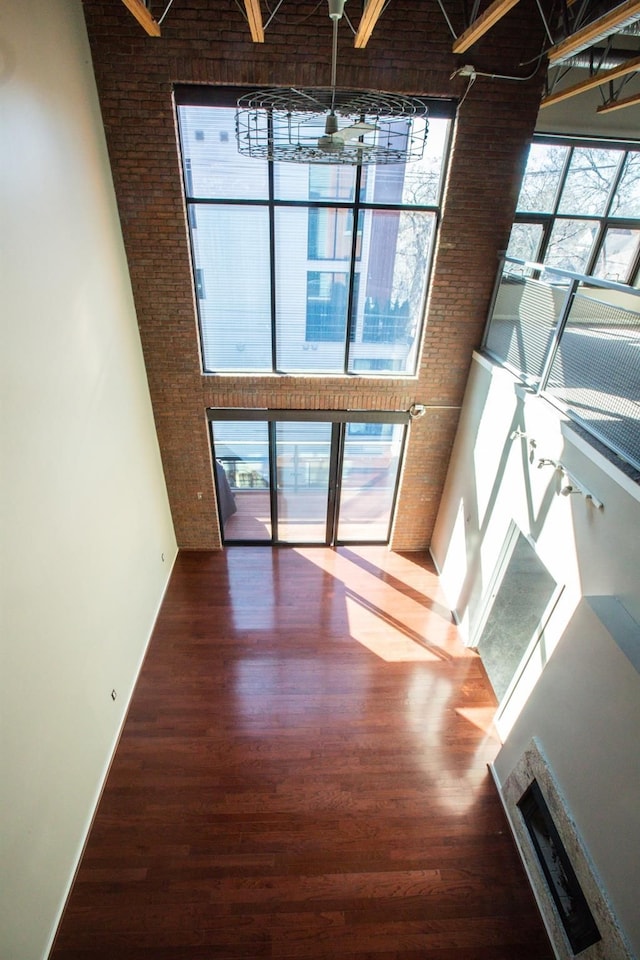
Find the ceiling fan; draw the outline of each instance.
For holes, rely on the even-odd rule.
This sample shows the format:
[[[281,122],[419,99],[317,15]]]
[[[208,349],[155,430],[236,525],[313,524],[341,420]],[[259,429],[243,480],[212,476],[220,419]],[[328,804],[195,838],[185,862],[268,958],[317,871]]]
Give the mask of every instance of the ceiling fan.
[[[421,99],[373,91],[356,91],[339,89],[336,82],[338,25],[343,15],[346,0],[328,0],[329,16],[333,24],[333,41],[331,65],[331,87],[317,89],[277,88],[255,91],[238,98],[236,114],[236,137],[239,152],[247,156],[307,163],[375,164],[404,163],[422,157],[428,129],[426,104]]]

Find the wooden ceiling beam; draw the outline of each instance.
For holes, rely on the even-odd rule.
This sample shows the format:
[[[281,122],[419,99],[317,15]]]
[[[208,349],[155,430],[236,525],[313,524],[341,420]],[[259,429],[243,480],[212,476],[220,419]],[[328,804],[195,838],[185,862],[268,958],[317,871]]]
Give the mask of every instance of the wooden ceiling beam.
[[[161,34],[160,25],[152,15],[150,11],[141,0],[121,0],[124,4],[149,35],[159,37]]]
[[[260,5],[260,0],[244,0],[246,12],[252,39],[254,43],[264,43],[264,29]]]
[[[463,53],[487,32],[507,13],[517,4],[520,0],[493,0],[487,10],[476,19],[455,41],[452,48],[454,55]]]
[[[604,37],[614,34],[627,22],[640,18],[640,0],[626,0],[622,4],[578,30],[569,37],[552,47],[548,52],[548,60],[550,64],[558,63],[575,53],[582,51]]]
[[[555,92],[542,99],[540,106],[542,108],[555,104],[592,89],[609,81],[615,80],[627,74],[640,70],[640,57],[634,57],[615,67],[599,73],[578,83]]]
[[[640,104],[640,94],[634,95],[605,104],[598,107],[596,113],[602,113],[613,112],[613,111],[631,106]]]
[[[354,47],[358,49],[363,49],[367,44],[374,28],[382,12],[386,0],[368,0],[359,25],[354,41]]]

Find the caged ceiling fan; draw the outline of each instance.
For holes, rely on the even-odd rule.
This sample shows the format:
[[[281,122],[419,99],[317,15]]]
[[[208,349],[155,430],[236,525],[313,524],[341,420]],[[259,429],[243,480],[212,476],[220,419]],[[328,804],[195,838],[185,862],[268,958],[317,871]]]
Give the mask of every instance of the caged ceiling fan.
[[[346,0],[328,0],[329,16],[333,25],[333,41],[330,88],[309,89],[269,88],[244,95],[237,101],[236,120],[236,135],[239,154],[279,161],[327,164],[376,164],[405,163],[422,157],[428,129],[426,104],[421,99],[374,91],[339,90],[336,84],[338,23],[342,17]]]

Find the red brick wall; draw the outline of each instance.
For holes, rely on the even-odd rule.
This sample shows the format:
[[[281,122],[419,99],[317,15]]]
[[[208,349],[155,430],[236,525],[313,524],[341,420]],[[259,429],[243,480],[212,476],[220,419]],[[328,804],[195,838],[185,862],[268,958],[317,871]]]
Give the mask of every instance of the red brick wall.
[[[407,409],[413,401],[428,404],[427,414],[411,425],[392,545],[399,550],[419,550],[428,547],[448,463],[471,356],[480,341],[496,272],[498,252],[506,245],[529,139],[534,128],[542,76],[523,83],[479,77],[459,110],[435,262],[419,376],[411,379],[207,376],[201,375],[195,307],[172,102],[172,83],[326,86],[330,83],[331,27],[324,4],[284,2],[260,46],[251,43],[248,28],[234,0],[176,0],[164,21],[161,38],[149,38],[119,0],[83,0],[155,416],[179,547],[213,549],[220,546],[205,409],[210,406],[318,408]],[[467,80],[449,77],[456,67],[471,62],[479,71],[523,76],[531,67],[519,67],[539,50],[541,28],[533,0],[525,0],[462,58],[451,55],[451,34],[435,0],[392,0],[364,51],[355,51],[347,24],[339,26],[338,80],[341,86],[460,98]],[[464,28],[462,5],[444,1],[457,33]],[[346,13],[358,24],[361,5],[348,3]],[[159,19],[166,3],[152,0],[151,11]]]

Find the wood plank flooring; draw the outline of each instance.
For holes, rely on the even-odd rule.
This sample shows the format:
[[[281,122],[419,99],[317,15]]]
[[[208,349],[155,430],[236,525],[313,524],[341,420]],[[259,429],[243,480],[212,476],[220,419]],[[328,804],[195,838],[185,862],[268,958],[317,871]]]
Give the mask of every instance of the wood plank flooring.
[[[233,958],[397,960],[552,960],[551,952],[486,766],[499,747],[490,725],[495,701],[477,656],[460,644],[428,560],[391,553],[384,548],[282,549],[236,547],[219,553],[184,553],[179,556],[85,852],[51,955],[52,960],[229,960]]]

